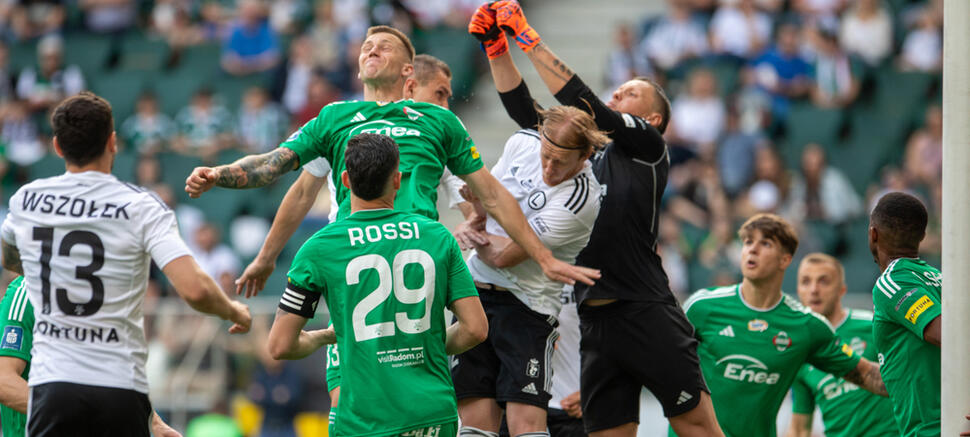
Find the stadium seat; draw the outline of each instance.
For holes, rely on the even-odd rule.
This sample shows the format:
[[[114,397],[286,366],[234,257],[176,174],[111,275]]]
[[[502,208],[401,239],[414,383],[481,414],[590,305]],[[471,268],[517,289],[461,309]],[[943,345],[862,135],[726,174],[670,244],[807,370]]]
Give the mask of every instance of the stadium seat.
[[[136,183],[135,171],[136,173],[137,152],[130,147],[125,147],[116,154],[112,170],[112,172],[119,180],[127,182]]]
[[[18,74],[22,70],[27,67],[35,67],[37,62],[37,41],[19,41],[9,45],[9,68],[10,72]]]
[[[828,150],[838,143],[845,123],[845,117],[842,110],[821,108],[815,106],[808,102],[798,102],[791,105],[786,124],[786,138],[781,149],[782,155],[788,167],[796,168],[800,167],[801,152],[805,145],[816,142]]]
[[[188,194],[184,192],[185,180],[195,167],[203,165],[202,160],[196,157],[183,155],[170,152],[161,152],[156,155],[160,165],[162,174],[162,182],[169,186],[178,198],[178,202],[184,202],[189,200]],[[196,206],[202,208],[201,204]]]
[[[926,103],[933,95],[933,91],[939,87],[940,76],[936,74],[917,72],[904,72],[889,68],[881,68],[875,72],[874,78],[875,92],[872,108],[880,111],[892,117],[908,121],[921,116]]]
[[[146,71],[151,72],[158,71],[164,68],[165,64],[169,57],[169,46],[165,40],[157,37],[151,37],[139,32],[133,32],[121,39],[120,58],[117,68],[123,71]]]
[[[28,171],[29,179],[31,180],[59,175],[65,173],[65,164],[64,160],[51,151],[42,158],[28,167]]]
[[[183,108],[188,106],[194,93],[204,85],[208,84],[208,77],[204,75],[184,70],[179,70],[171,73],[156,76],[153,80],[148,83],[148,88],[152,89],[157,97],[161,111],[173,117]]]
[[[135,110],[136,101],[139,95],[145,88],[150,79],[149,75],[145,74],[129,72],[110,72],[91,76],[88,80],[90,90],[107,100],[111,103],[116,126],[119,127]]]
[[[112,41],[106,36],[82,33],[68,35],[64,40],[64,61],[65,65],[76,65],[83,71],[85,78],[89,80],[98,75],[104,70],[111,55],[112,47]]]
[[[223,105],[235,116],[238,111],[244,94],[250,87],[259,86],[267,90],[269,81],[265,74],[256,74],[248,76],[237,77],[222,73],[213,82],[213,89]]]

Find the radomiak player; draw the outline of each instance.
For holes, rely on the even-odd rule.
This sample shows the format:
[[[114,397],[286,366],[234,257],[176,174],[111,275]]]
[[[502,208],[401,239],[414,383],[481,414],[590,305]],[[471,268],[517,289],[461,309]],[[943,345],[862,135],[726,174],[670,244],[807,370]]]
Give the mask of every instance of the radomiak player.
[[[924,237],[928,218],[926,209],[918,199],[905,193],[893,192],[882,196],[870,215],[869,245],[875,261],[882,272],[872,290],[874,306],[873,334],[878,351],[882,374],[893,403],[894,417],[899,430],[904,437],[941,435],[941,371],[942,273],[918,257],[919,244]]]
[[[647,387],[660,401],[673,427],[686,436],[721,436],[699,364],[693,330],[669,288],[668,281],[655,250],[660,206],[669,167],[668,151],[662,136],[670,118],[670,104],[659,85],[646,78],[637,78],[620,86],[605,105],[540,39],[515,2],[500,1],[479,8],[469,25],[469,31],[483,42],[496,87],[508,112],[522,128],[533,128],[540,122],[527,87],[508,52],[508,42],[495,25],[511,32],[520,48],[526,53],[546,85],[560,103],[590,112],[600,130],[607,132],[613,142],[593,158],[593,172],[606,191],[587,247],[578,255],[576,264],[601,270],[604,275],[595,285],[577,284],[575,290],[581,324],[581,397],[585,430],[592,435],[631,437],[638,431],[640,387]]]
[[[457,434],[457,408],[447,355],[460,353],[480,343],[488,334],[488,323],[457,243],[444,226],[424,216],[391,209],[402,179],[398,167],[398,147],[389,136],[363,133],[350,139],[346,148],[346,168],[340,179],[351,190],[350,215],[321,229],[300,248],[288,274],[288,283],[267,342],[271,355],[277,359],[298,359],[335,340],[340,343],[341,375],[340,409],[333,426],[334,435],[347,436],[453,436]],[[323,296],[332,314],[334,328],[307,332],[302,330]],[[445,306],[451,309],[459,321],[447,328],[443,317]]]
[[[557,318],[562,305],[562,285],[545,277],[539,265],[508,237],[491,216],[485,216],[482,223],[475,216],[460,225],[455,237],[461,241],[476,233],[477,222],[484,227],[485,244],[473,242],[474,250],[467,262],[489,321],[490,331],[488,340],[455,358],[452,371],[464,436],[488,436],[499,433],[503,408],[510,433],[514,436],[548,437],[546,416],[551,394],[553,347],[557,337]],[[588,158],[609,139],[599,130],[590,115],[574,107],[557,106],[541,112],[543,123],[538,130],[520,130],[510,137],[500,158],[491,171],[513,195],[542,241],[560,260],[571,263],[586,244],[599,210],[601,189],[592,173]],[[479,214],[484,214],[480,206],[475,206]]]
[[[22,437],[26,435],[27,412],[29,392],[27,382],[30,366],[34,321],[33,308],[27,296],[27,286],[23,282],[23,277],[19,276],[10,283],[0,303],[0,423],[3,437]],[[152,435],[156,437],[183,437],[179,433],[164,423],[154,411],[151,420]]]
[[[596,270],[566,264],[556,259],[532,231],[513,198],[484,167],[479,154],[463,125],[453,113],[437,105],[401,99],[405,80],[412,75],[414,50],[406,35],[388,26],[376,26],[369,29],[359,57],[360,76],[364,86],[364,101],[340,102],[327,105],[320,114],[283,142],[279,148],[264,154],[247,156],[233,163],[213,168],[198,166],[186,180],[186,191],[194,198],[215,186],[231,188],[253,188],[267,185],[283,174],[322,156],[334,167],[332,177],[341,211],[349,215],[348,190],[335,182],[344,167],[344,150],[348,139],[360,133],[379,133],[391,136],[401,147],[402,186],[394,205],[395,209],[418,213],[437,220],[436,188],[446,167],[464,180],[503,227],[543,268],[544,273],[552,279],[569,283],[577,281],[590,283],[600,275]]]
[[[788,437],[807,437],[811,435],[814,410],[817,405],[821,412],[825,428],[825,436],[832,437],[898,436],[899,432],[894,422],[885,419],[892,414],[892,402],[887,398],[874,395],[843,379],[817,369],[809,364],[803,364],[792,386],[792,419]],[[798,295],[803,305],[824,316],[835,329],[836,334],[851,347],[855,353],[872,361],[877,359],[876,346],[873,341],[873,312],[842,307],[842,298],[847,291],[842,264],[836,258],[820,253],[805,255],[799,266],[797,280]]]
[[[882,396],[887,396],[880,374],[878,365],[857,355],[849,346],[841,341],[826,319],[781,291],[785,271],[790,264],[798,243],[794,230],[784,219],[772,214],[758,214],[744,223],[738,233],[742,243],[741,263],[742,283],[698,291],[685,302],[686,315],[695,328],[700,345],[698,350],[705,379],[710,386],[717,419],[725,435],[729,437],[759,436],[772,437],[776,436],[776,416],[785,396],[803,364],[807,363]]]
[[[51,116],[54,152],[65,159],[66,174],[37,180],[23,186],[10,198],[9,213],[0,230],[4,268],[24,275],[35,317],[31,370],[28,383],[31,389],[27,431],[32,437],[102,435],[148,436],[151,410],[145,366],[147,351],[141,308],[147,284],[150,261],[156,262],[181,297],[196,310],[233,321],[230,333],[248,332],[251,319],[247,306],[229,300],[213,279],[203,272],[178,234],[175,216],[154,194],[117,180],[110,172],[117,150],[110,103],[92,93],[84,92],[60,103]]]

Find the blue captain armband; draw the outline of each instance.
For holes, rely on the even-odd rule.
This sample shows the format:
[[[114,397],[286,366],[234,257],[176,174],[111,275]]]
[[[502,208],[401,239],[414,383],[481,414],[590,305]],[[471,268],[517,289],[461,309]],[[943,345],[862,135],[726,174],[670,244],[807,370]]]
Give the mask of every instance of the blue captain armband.
[[[278,308],[284,311],[309,319],[314,316],[321,294],[300,287],[290,282],[289,281],[280,301]]]

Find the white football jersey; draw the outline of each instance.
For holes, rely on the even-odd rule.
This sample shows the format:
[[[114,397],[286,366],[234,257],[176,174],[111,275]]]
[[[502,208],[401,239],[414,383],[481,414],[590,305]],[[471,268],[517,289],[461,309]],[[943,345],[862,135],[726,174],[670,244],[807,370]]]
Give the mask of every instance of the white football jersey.
[[[601,189],[591,169],[591,164],[587,161],[581,171],[570,179],[550,188],[544,181],[540,157],[541,143],[538,134],[532,130],[520,130],[510,137],[503,153],[491,172],[518,202],[528,222],[538,237],[557,259],[572,264],[579,253],[586,245],[600,207]],[[555,316],[560,312],[562,284],[547,278],[538,263],[530,258],[512,267],[501,269],[492,268],[479,259],[475,251],[468,259],[468,267],[475,280],[510,289],[514,295],[533,310],[543,314]],[[486,231],[491,235],[509,236],[493,217],[487,216]]]
[[[110,174],[90,171],[37,180],[22,187],[11,197],[8,215],[2,226],[2,239],[18,248],[35,317],[30,386],[52,382],[67,382],[148,392],[145,370],[147,348],[143,327],[142,304],[147,285],[151,259],[160,267],[190,252],[179,235],[175,215],[155,194],[120,181]]]
[[[572,286],[567,285],[563,289],[561,301],[563,305],[558,318],[559,323],[557,330],[559,337],[555,344],[555,349],[553,357],[553,369],[552,386],[550,391],[551,397],[548,405],[552,408],[562,409],[561,400],[580,390],[580,366],[581,362],[579,346],[581,336],[579,327],[580,323]]]

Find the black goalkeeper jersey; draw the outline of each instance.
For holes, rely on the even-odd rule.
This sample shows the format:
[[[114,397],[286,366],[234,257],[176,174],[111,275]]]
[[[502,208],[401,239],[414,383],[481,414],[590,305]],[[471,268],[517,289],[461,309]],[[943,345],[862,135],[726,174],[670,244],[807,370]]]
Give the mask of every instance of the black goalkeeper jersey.
[[[659,131],[641,118],[610,109],[575,75],[555,97],[563,104],[576,107],[591,113],[600,129],[606,132],[613,141],[592,158],[594,174],[605,189],[605,195],[588,244],[577,257],[576,264],[601,270],[602,276],[593,287],[577,282],[575,288],[577,303],[590,298],[656,302],[676,304],[659,256],[656,251],[660,202],[667,182],[669,167],[669,157],[666,144]],[[533,101],[524,82],[517,88],[500,96],[510,116],[524,128],[534,128],[538,122]]]

